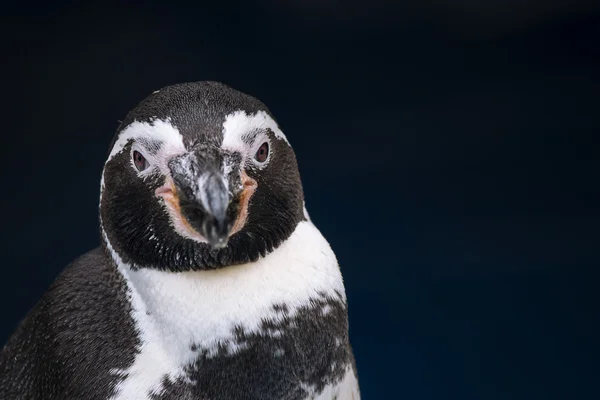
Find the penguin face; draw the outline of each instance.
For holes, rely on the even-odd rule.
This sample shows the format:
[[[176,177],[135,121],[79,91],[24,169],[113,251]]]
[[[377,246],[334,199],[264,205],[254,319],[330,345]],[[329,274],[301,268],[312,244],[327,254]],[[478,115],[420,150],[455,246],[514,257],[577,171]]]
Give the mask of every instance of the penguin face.
[[[294,152],[264,104],[257,100],[219,83],[199,82],[171,86],[155,92],[130,112],[117,131],[102,176],[100,216],[104,244],[135,268],[155,268],[179,271],[217,268],[256,260],[274,249],[292,233],[298,223],[305,218],[303,212],[303,193]]]

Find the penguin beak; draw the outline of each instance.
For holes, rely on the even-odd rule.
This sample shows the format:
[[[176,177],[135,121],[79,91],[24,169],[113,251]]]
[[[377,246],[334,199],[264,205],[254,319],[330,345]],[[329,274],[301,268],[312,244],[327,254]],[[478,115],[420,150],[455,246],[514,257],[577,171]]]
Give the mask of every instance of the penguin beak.
[[[190,222],[201,215],[199,223],[194,224],[213,248],[221,248],[226,247],[229,234],[233,226],[233,222],[227,216],[227,210],[232,199],[228,187],[229,186],[223,175],[219,172],[213,171],[208,171],[203,173],[198,178],[198,184],[197,188],[193,193],[193,198],[197,201],[192,201],[187,204],[188,211],[183,214]],[[194,213],[197,214],[194,218]]]
[[[220,249],[226,247],[230,236],[240,230],[246,220],[248,202],[249,198],[256,187],[256,182],[241,171],[239,161],[233,166],[232,161],[215,149],[204,149],[200,151],[195,151],[172,158],[168,163],[170,173],[171,183],[167,178],[167,184],[157,190],[157,195],[162,196],[173,205],[169,208],[176,213],[170,216],[179,220],[187,236],[197,240],[206,242],[214,249]],[[222,172],[224,163],[228,164],[230,173],[226,175]]]

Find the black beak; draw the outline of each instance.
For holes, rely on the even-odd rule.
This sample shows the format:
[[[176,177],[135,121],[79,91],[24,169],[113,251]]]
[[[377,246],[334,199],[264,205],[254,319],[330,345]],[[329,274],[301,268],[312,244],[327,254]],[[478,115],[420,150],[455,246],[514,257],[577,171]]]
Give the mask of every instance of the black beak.
[[[217,149],[201,149],[171,159],[168,165],[177,190],[182,215],[198,233],[202,235],[213,249],[223,248],[227,246],[228,238],[237,216],[237,207],[234,203],[237,196],[237,188],[241,186],[241,179],[239,173],[233,172],[227,176],[223,175],[222,168],[224,162],[229,162],[231,171],[239,171],[239,164],[236,168],[231,165],[232,160],[226,159],[224,154],[219,153]]]

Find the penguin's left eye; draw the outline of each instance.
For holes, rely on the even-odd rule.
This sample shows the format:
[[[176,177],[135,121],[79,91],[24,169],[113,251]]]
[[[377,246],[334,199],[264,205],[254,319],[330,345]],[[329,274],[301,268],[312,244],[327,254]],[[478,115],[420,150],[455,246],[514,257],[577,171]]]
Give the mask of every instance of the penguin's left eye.
[[[267,142],[266,142],[262,144],[258,150],[255,155],[255,159],[259,162],[262,163],[266,161],[269,153],[269,146]]]
[[[134,150],[133,155],[133,159],[135,166],[139,172],[143,171],[148,168],[149,164],[145,157],[139,152]]]

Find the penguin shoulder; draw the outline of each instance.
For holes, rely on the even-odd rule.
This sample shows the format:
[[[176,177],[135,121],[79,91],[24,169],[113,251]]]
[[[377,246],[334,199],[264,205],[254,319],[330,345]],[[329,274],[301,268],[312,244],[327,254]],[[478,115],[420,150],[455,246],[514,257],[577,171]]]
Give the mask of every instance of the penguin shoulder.
[[[134,360],[137,343],[134,324],[130,316],[125,283],[101,248],[97,248],[76,259],[61,272],[39,301],[21,322],[0,353],[0,398],[13,398],[12,393],[19,393],[22,399],[37,398],[57,399],[62,398],[97,398],[98,392],[108,397],[115,377],[110,374],[111,368],[124,368]]]

